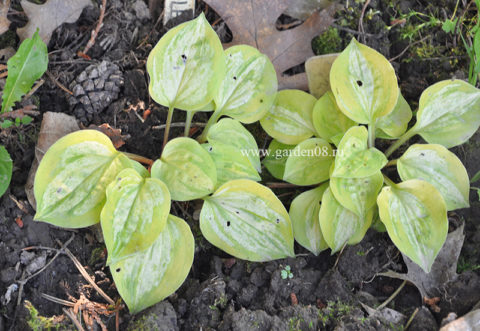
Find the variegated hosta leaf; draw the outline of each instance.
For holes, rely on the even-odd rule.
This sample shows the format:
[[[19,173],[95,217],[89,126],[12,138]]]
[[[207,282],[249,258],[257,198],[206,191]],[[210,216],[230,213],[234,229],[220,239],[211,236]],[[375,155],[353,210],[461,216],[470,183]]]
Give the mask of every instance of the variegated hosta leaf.
[[[278,179],[283,180],[286,162],[291,152],[291,150],[295,148],[295,145],[289,145],[281,143],[277,140],[273,139],[270,144],[266,153],[266,155],[262,162],[272,176]]]
[[[419,103],[419,109],[417,113],[417,122],[413,128],[414,132],[419,133],[428,143],[444,145],[447,149],[461,144],[467,141],[478,129],[480,125],[480,90],[469,84],[460,80],[446,80],[435,84],[426,89],[422,94]]]
[[[160,40],[150,53],[147,62],[147,68],[150,78],[149,92],[153,99],[163,106],[177,108],[189,111],[199,111],[211,102],[225,74],[225,57],[221,43],[216,33],[211,27],[203,13],[194,20],[184,23],[168,31]]]
[[[368,211],[374,206],[375,206],[377,197],[383,185],[384,180],[381,172],[377,171],[375,174],[367,177],[359,178],[344,178],[334,177],[330,178],[330,188],[337,201],[344,207],[353,212],[360,217],[365,216]]]
[[[448,210],[452,210],[469,207],[469,197],[470,185],[467,171],[457,156],[441,145],[431,144],[415,144],[408,148],[408,150],[398,159],[397,166],[400,177],[404,181],[411,179],[421,179],[426,181],[433,185],[442,194]]]
[[[332,251],[332,254],[340,250],[345,243],[352,245],[361,241],[371,224],[373,215],[373,208],[363,217],[358,216],[349,210],[345,208],[337,201],[332,193],[329,187],[324,193],[319,213],[319,218],[321,230],[325,240]]]
[[[256,181],[260,181],[261,179],[256,169],[247,156],[247,152],[251,152],[233,146],[218,142],[213,144],[209,143],[200,145],[204,148],[213,160],[217,175],[217,182],[215,188],[219,187],[231,180],[238,179],[250,179]]]
[[[107,197],[105,205],[101,213],[101,224],[108,255],[107,264],[115,263],[125,257],[148,248],[156,239],[165,226],[170,210],[170,194],[166,185],[156,178],[143,178],[133,169],[125,169],[119,173],[115,179],[108,187],[106,193]]]
[[[205,202],[200,214],[200,228],[206,239],[215,246],[236,257],[244,260],[261,262],[294,256],[294,241],[291,222],[288,214],[283,205],[270,189],[250,180],[241,179],[230,181],[222,186],[211,196],[204,198]]]
[[[368,148],[367,144],[368,136],[367,129],[363,126],[356,126],[351,128],[346,132],[339,145],[336,153],[335,166],[332,176],[334,177],[353,178],[360,178],[370,176],[376,173],[386,165],[387,159],[382,152],[375,148]]]
[[[291,154],[286,161],[284,175],[283,179],[288,182],[298,185],[311,185],[320,183],[328,179],[330,168],[334,159],[333,151],[330,145],[323,138],[310,138],[297,145],[291,152]]]
[[[322,251],[328,248],[328,246],[324,239],[320,228],[319,217],[320,204],[324,192],[328,187],[328,183],[325,183],[314,189],[306,191],[297,196],[292,202],[290,208],[289,213],[293,228],[294,237],[297,242],[314,254],[317,255]]]
[[[366,124],[373,123],[379,117],[389,114],[395,106],[398,96],[398,84],[394,69],[388,60],[381,54],[371,48],[352,39],[350,43],[334,62],[330,72],[330,80],[332,91],[335,96],[338,106],[346,116],[358,123]]]
[[[274,101],[278,86],[276,73],[272,63],[267,56],[261,53],[255,48],[245,45],[239,45],[228,48],[225,52],[227,69],[225,77],[220,85],[215,96],[216,111],[236,119],[244,123],[252,123],[261,119],[271,107]]]
[[[186,278],[192,265],[194,256],[194,239],[189,226],[185,221],[169,214],[166,226],[153,243],[145,250],[136,253],[110,265],[110,269],[117,289],[123,299],[127,305],[131,314],[134,314],[161,301],[176,291],[182,284]]]
[[[225,118],[222,119],[211,127],[208,132],[207,137],[208,142],[212,144],[220,143],[232,146],[244,151],[247,157],[258,172],[261,172],[260,156],[257,144],[254,137],[248,130],[244,128],[242,124],[236,120]]]
[[[298,90],[283,90],[278,92],[274,103],[260,123],[265,131],[272,137],[284,144],[295,145],[314,135],[315,131],[312,121],[312,113],[316,100],[313,96],[305,92]]]
[[[210,156],[195,139],[183,137],[170,140],[164,148],[160,159],[154,162],[151,171],[152,177],[159,179],[166,184],[170,192],[172,200],[181,201],[185,201],[197,199],[205,196],[213,192],[217,181],[217,174],[214,162]]]
[[[412,179],[393,186],[384,187],[377,199],[381,221],[385,224],[388,233],[392,241],[401,252],[406,255],[428,273],[437,255],[446,239],[448,228],[448,223],[446,206],[442,196],[434,186],[423,180]]]
[[[51,146],[40,163],[35,177],[34,192],[37,203],[37,210],[34,219],[46,222],[62,227],[73,228],[87,227],[100,221],[100,213],[105,201],[107,187],[121,170],[132,167],[130,160],[124,155],[116,150],[107,136],[95,130],[82,130],[64,136]]]
[[[376,136],[381,138],[388,139],[394,139],[399,137],[404,134],[412,117],[412,113],[411,109],[409,105],[401,93],[399,91],[398,99],[395,107],[392,112],[385,116],[381,117],[377,119],[376,128]]]
[[[130,159],[131,165],[132,163],[132,168],[141,176],[144,178],[150,177],[150,173],[142,164],[137,161]]]
[[[336,103],[335,98],[332,92],[328,91],[316,102],[313,111],[313,124],[318,135],[322,138],[337,145],[338,145],[345,132],[351,127],[356,125],[356,123],[343,114],[338,107]]]

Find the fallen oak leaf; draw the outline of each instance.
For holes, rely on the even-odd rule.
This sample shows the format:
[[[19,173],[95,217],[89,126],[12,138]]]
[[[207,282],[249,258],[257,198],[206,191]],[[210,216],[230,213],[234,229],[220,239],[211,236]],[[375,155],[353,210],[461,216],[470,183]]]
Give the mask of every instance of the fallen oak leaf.
[[[0,3],[0,35],[8,31],[11,22],[8,20],[7,16],[10,6],[10,4],[11,0],[1,0]]]
[[[293,88],[306,90],[308,87],[306,73],[289,76],[283,75],[285,71],[300,64],[304,63],[306,59],[314,55],[311,46],[311,39],[325,31],[333,22],[333,13],[336,6],[332,5],[321,11],[316,11],[302,24],[292,29],[280,31],[276,30],[276,22],[279,16],[296,1],[294,0],[274,0],[262,1],[240,0],[203,0],[222,17],[232,32],[233,38],[231,43],[224,44],[225,48],[240,44],[245,44],[255,47],[270,58],[276,70],[280,89]]]
[[[131,137],[128,135],[122,135],[121,133],[121,129],[117,129],[112,127],[107,123],[105,123],[98,126],[92,124],[87,128],[89,129],[96,130],[101,132],[108,136],[112,142],[115,148],[117,149],[124,145],[125,143],[124,139],[127,139]]]
[[[25,13],[29,19],[29,22],[23,27],[17,29],[17,33],[21,40],[31,37],[38,27],[40,36],[45,43],[48,44],[52,34],[56,28],[65,23],[74,23],[80,16],[84,8],[92,5],[90,0],[71,0],[67,1],[63,0],[47,0],[43,5],[37,5],[26,0],[22,0],[21,5]]]

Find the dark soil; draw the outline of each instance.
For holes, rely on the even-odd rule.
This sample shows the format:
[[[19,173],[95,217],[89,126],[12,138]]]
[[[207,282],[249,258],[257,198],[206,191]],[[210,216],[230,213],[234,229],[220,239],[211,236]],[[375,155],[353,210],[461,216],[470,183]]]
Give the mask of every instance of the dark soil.
[[[439,311],[425,304],[414,286],[408,284],[388,306],[404,315],[398,319],[369,316],[359,303],[374,307],[390,296],[402,282],[376,274],[388,270],[406,272],[401,256],[386,234],[370,230],[361,244],[346,247],[335,265],[338,254],[331,256],[329,250],[316,257],[297,246],[298,258],[262,263],[252,263],[234,259],[212,246],[201,236],[194,213],[200,206],[195,203],[174,203],[171,212],[183,218],[191,225],[196,241],[195,261],[189,276],[180,289],[166,300],[135,316],[130,316],[125,308],[120,313],[120,330],[383,330],[400,329],[415,310],[420,308],[408,330],[437,330],[443,317],[452,312],[461,315],[469,311],[480,299],[480,205],[476,192],[471,192],[471,208],[456,212],[466,220],[466,238],[458,266],[459,278],[446,285],[439,303]],[[106,265],[105,250],[98,227],[69,231],[31,220],[34,211],[28,203],[24,188],[34,155],[36,139],[42,118],[41,114],[29,125],[2,130],[0,134],[1,144],[5,145],[14,160],[14,173],[10,188],[0,201],[0,330],[28,330],[30,315],[23,302],[29,300],[40,314],[47,317],[63,314],[62,305],[45,299],[42,293],[70,301],[84,295],[92,301],[103,303],[102,297],[85,281],[69,258],[62,254],[47,268],[24,285],[21,300],[17,306],[18,289],[6,298],[7,288],[33,273],[53,257],[56,252],[41,249],[21,250],[26,247],[37,246],[57,248],[74,235],[68,247],[102,289],[114,299],[120,299]],[[148,95],[145,65],[149,51],[169,28],[189,18],[182,15],[165,26],[153,19],[140,19],[133,7],[134,0],[109,0],[104,25],[90,54],[92,61],[77,58],[76,52],[83,49],[98,18],[99,7],[86,9],[76,23],[64,25],[56,31],[49,45],[49,71],[63,85],[73,88],[78,77],[90,65],[107,61],[118,66],[123,84],[116,98],[105,108],[94,107],[94,111],[80,110],[69,103],[68,95],[48,78],[32,99],[42,113],[52,111],[75,115],[85,125],[107,123],[122,130],[126,144],[120,149],[155,159],[160,155],[163,132],[154,127],[165,123],[166,110],[152,101]],[[413,10],[444,19],[453,13],[456,1],[450,0],[425,1],[415,0],[387,1],[371,0],[364,19],[365,34],[358,34],[358,21],[363,5],[353,1],[340,1],[346,8],[338,11],[335,26],[313,43],[315,52],[336,51],[343,50],[353,35],[393,60],[404,96],[415,109],[422,90],[437,81],[453,77],[466,79],[469,60],[457,38],[442,31],[441,25],[427,26],[412,35],[409,31],[424,21],[415,17],[392,27],[392,21]],[[455,150],[472,176],[480,169],[480,133]],[[18,44],[12,31],[26,23],[24,16],[12,14],[11,41],[2,36],[0,47]],[[220,20],[215,26],[224,42],[232,36],[227,27]],[[258,126],[251,125],[260,147],[267,145],[266,133],[259,133]],[[282,200],[287,207],[294,196],[301,191],[283,190]],[[280,273],[288,264],[294,278],[283,280]],[[115,329],[115,318],[102,318],[108,329]],[[209,8],[206,17],[212,23],[220,18]],[[183,121],[185,114],[178,110],[174,115],[174,122]],[[195,12],[206,11],[206,6],[199,0]],[[201,113],[194,121],[207,121],[206,113]],[[152,111],[145,121],[140,120],[147,108]],[[18,0],[12,2],[12,9],[21,10]],[[173,129],[170,136],[180,135],[183,129]],[[67,329],[74,329],[66,317],[64,323]]]

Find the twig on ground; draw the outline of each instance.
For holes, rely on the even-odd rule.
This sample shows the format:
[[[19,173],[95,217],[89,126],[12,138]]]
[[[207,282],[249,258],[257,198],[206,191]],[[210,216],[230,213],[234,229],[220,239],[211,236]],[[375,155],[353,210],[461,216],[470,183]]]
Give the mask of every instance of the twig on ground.
[[[80,323],[71,309],[62,308],[63,312],[70,318],[72,322],[76,327],[78,331],[85,331],[84,329]]]
[[[37,116],[41,113],[40,112],[33,110],[37,108],[36,107],[35,105],[30,105],[23,108],[19,109],[18,109],[0,114],[0,118],[21,118],[25,116],[26,115]]]
[[[73,95],[73,92],[71,91],[62,84],[54,77],[52,73],[47,70],[46,73],[49,78],[61,89],[67,93],[71,95]]]
[[[102,0],[102,4],[100,10],[100,14],[98,22],[96,28],[92,31],[91,36],[84,49],[83,52],[79,51],[78,56],[89,59],[89,55],[88,57],[87,53],[89,50],[95,43],[96,38],[103,24],[103,20],[105,15],[106,5],[106,0]]]
[[[45,81],[43,79],[39,79],[41,80],[38,80],[28,93],[24,96],[24,99],[28,99],[30,97],[43,85]]]
[[[336,268],[339,262],[341,256],[344,250],[347,245],[347,242],[346,242],[341,249],[334,264],[333,269],[337,269]]]
[[[417,44],[422,42],[428,38],[430,36],[427,36],[419,40],[409,44],[404,50],[394,57],[389,59],[389,62],[392,62],[396,60],[405,54],[406,51],[411,47]]]
[[[177,123],[171,123],[170,127],[184,127],[185,125],[185,123],[183,122],[179,122]],[[162,125],[154,126],[150,129],[159,130],[163,130],[166,128],[166,124],[164,124]],[[191,124],[193,126],[201,127],[205,127],[206,125],[207,124],[203,123],[196,122]]]
[[[359,18],[359,24],[358,22],[359,28],[359,32],[361,33],[362,43],[366,43],[365,33],[363,25],[363,21],[366,9],[370,3],[371,0],[367,0],[364,5],[362,9],[361,14]]]
[[[138,49],[145,45],[148,41],[150,37],[153,32],[157,27],[159,23],[163,21],[164,9],[163,9],[155,24],[148,34],[140,43],[137,47],[136,49]]]
[[[402,283],[392,295],[380,305],[375,309],[380,310],[387,306],[400,292],[406,284],[407,282],[407,280],[404,280]]]
[[[68,248],[64,248],[64,251],[66,255],[70,258],[77,268],[82,275],[90,284],[109,304],[114,305],[115,303],[94,281],[90,276],[82,265],[78,260],[71,252]],[[57,238],[57,242],[59,242],[58,240]]]
[[[405,330],[406,331],[409,327],[413,321],[419,310],[419,308],[417,307],[410,317],[405,326],[403,330]]]
[[[296,188],[299,186],[294,184],[289,183],[271,182],[267,182],[266,185],[269,188]]]

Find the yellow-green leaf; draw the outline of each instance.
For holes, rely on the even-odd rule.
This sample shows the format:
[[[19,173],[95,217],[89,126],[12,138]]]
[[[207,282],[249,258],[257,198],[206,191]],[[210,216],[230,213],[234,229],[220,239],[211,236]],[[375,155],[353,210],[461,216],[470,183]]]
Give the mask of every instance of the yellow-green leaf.
[[[210,143],[202,144],[202,146],[212,159],[217,173],[217,182],[215,188],[217,188],[229,181],[235,179],[249,179],[260,182],[261,178],[254,166],[246,155],[247,151],[232,146],[218,142],[212,144]]]
[[[313,124],[318,135],[320,137],[337,145],[339,141],[338,137],[342,137],[349,128],[356,125],[356,123],[343,114],[338,107],[336,103],[335,98],[332,92],[328,91],[316,102],[313,111]]]
[[[202,13],[195,19],[182,24],[168,31],[160,40],[150,53],[147,62],[147,68],[150,78],[149,92],[153,99],[158,103],[166,107],[171,107],[189,111],[195,111],[200,110],[206,106],[212,101],[225,74],[225,56],[220,40]]]
[[[4,146],[0,146],[0,196],[2,196],[6,191],[7,190],[11,180],[13,167],[13,163],[9,153],[8,152],[5,148]]]
[[[426,181],[433,185],[442,194],[448,210],[452,210],[469,207],[469,197],[470,185],[467,171],[457,156],[441,145],[431,144],[415,144],[408,148],[408,150],[398,159],[397,166],[400,177],[404,181],[411,179],[421,179]]]
[[[132,164],[128,158],[116,150],[107,136],[95,130],[82,130],[64,136],[48,149],[39,165],[34,182],[34,192],[37,203],[37,210],[34,219],[46,222],[62,227],[73,228],[87,227],[100,221],[100,213],[105,201],[107,187],[115,178],[121,170],[132,167]]]
[[[289,213],[293,228],[294,237],[297,242],[314,254],[317,255],[322,251],[328,248],[328,246],[324,239],[320,228],[319,217],[320,203],[324,192],[328,187],[328,183],[325,183],[314,189],[306,191],[297,196],[292,202],[290,208]]]
[[[220,143],[232,146],[243,151],[244,154],[259,173],[261,170],[260,156],[257,144],[254,137],[248,130],[244,128],[242,124],[236,120],[224,118],[210,128],[207,135],[207,139],[209,143],[214,144]]]
[[[313,96],[305,92],[298,90],[283,90],[278,92],[274,103],[265,116],[260,122],[264,130],[272,137],[284,144],[295,145],[314,135],[315,131],[312,121],[312,113],[316,100]]]
[[[318,138],[310,138],[297,145],[291,152],[291,154],[286,161],[283,179],[288,182],[298,185],[311,185],[320,183],[328,179],[331,165],[334,159],[333,150],[329,144],[324,139]]]
[[[332,91],[335,96],[338,105],[343,113],[355,122],[365,124],[373,123],[379,117],[387,115],[394,109],[398,96],[398,84],[394,69],[388,60],[381,54],[371,48],[352,39],[350,43],[334,62],[330,72],[330,80]]]
[[[369,210],[374,206],[375,206],[377,197],[383,185],[383,174],[378,170],[374,175],[361,178],[344,178],[334,177],[330,178],[330,188],[337,201],[344,207],[353,212],[360,217],[364,217]]]
[[[192,265],[194,256],[194,239],[189,226],[185,221],[169,214],[166,226],[153,243],[145,250],[136,253],[109,266],[117,289],[128,307],[131,314],[134,314],[161,301],[175,292],[182,284],[186,278]]]
[[[113,182],[107,187],[106,196],[106,202],[101,213],[101,224],[104,238],[108,253],[107,264],[114,263],[128,256],[144,250],[152,245],[166,224],[170,209],[170,194],[166,185],[156,178],[144,178],[133,169],[125,169],[119,173]]]
[[[412,179],[393,186],[384,187],[377,199],[381,221],[385,224],[390,238],[399,250],[417,264],[426,272],[430,272],[431,267],[446,238],[448,230],[448,223],[446,206],[442,196],[434,186],[423,180]]]
[[[407,130],[408,124],[412,117],[412,113],[411,109],[409,105],[401,93],[399,91],[398,99],[395,107],[392,112],[384,116],[377,119],[376,128],[376,136],[380,138],[389,139],[394,139],[400,137]]]
[[[170,140],[164,148],[160,159],[153,164],[151,171],[152,177],[159,179],[166,184],[170,192],[172,200],[181,201],[185,201],[197,199],[205,196],[213,192],[217,181],[217,174],[214,162],[210,156],[195,139],[183,137]]]
[[[325,240],[332,251],[332,254],[340,250],[346,243],[352,245],[361,241],[371,224],[373,215],[373,208],[363,217],[358,216],[349,210],[345,208],[337,201],[329,188],[323,193],[322,201],[319,213],[319,218],[321,230]]]
[[[243,123],[252,123],[261,119],[271,107],[274,101],[278,86],[276,73],[272,63],[267,56],[261,53],[255,48],[245,45],[238,45],[229,48],[225,51],[226,59],[226,74],[214,98],[216,107],[215,111],[225,115],[234,118]]]
[[[363,126],[356,126],[349,129],[345,134],[340,142],[336,153],[335,166],[332,175],[333,177],[354,178],[359,178],[371,176],[384,167],[388,161],[384,154],[374,147],[370,148],[367,147],[368,134],[367,129]]]
[[[278,141],[273,139],[270,144],[266,153],[266,155],[262,162],[269,172],[276,178],[282,180],[284,175],[285,167],[286,162],[291,152],[291,150],[295,148],[295,145],[291,145],[283,144]]]
[[[429,143],[442,145],[447,148],[450,148],[464,143],[477,131],[480,125],[480,90],[469,84],[460,80],[446,80],[435,84],[426,89],[422,94],[419,103],[419,109],[417,113],[417,122],[412,130],[419,134]]]
[[[309,90],[311,94],[317,98],[319,98],[331,89],[330,84],[330,76],[329,74],[333,63],[339,54],[336,53],[332,54],[328,54],[310,57],[305,63],[305,70],[307,77]]]
[[[260,262],[294,256],[294,241],[292,227],[289,216],[283,205],[270,189],[250,180],[241,179],[230,181],[219,188],[212,196],[206,197],[200,216],[200,228],[206,239],[215,246],[236,257],[244,260]]]

